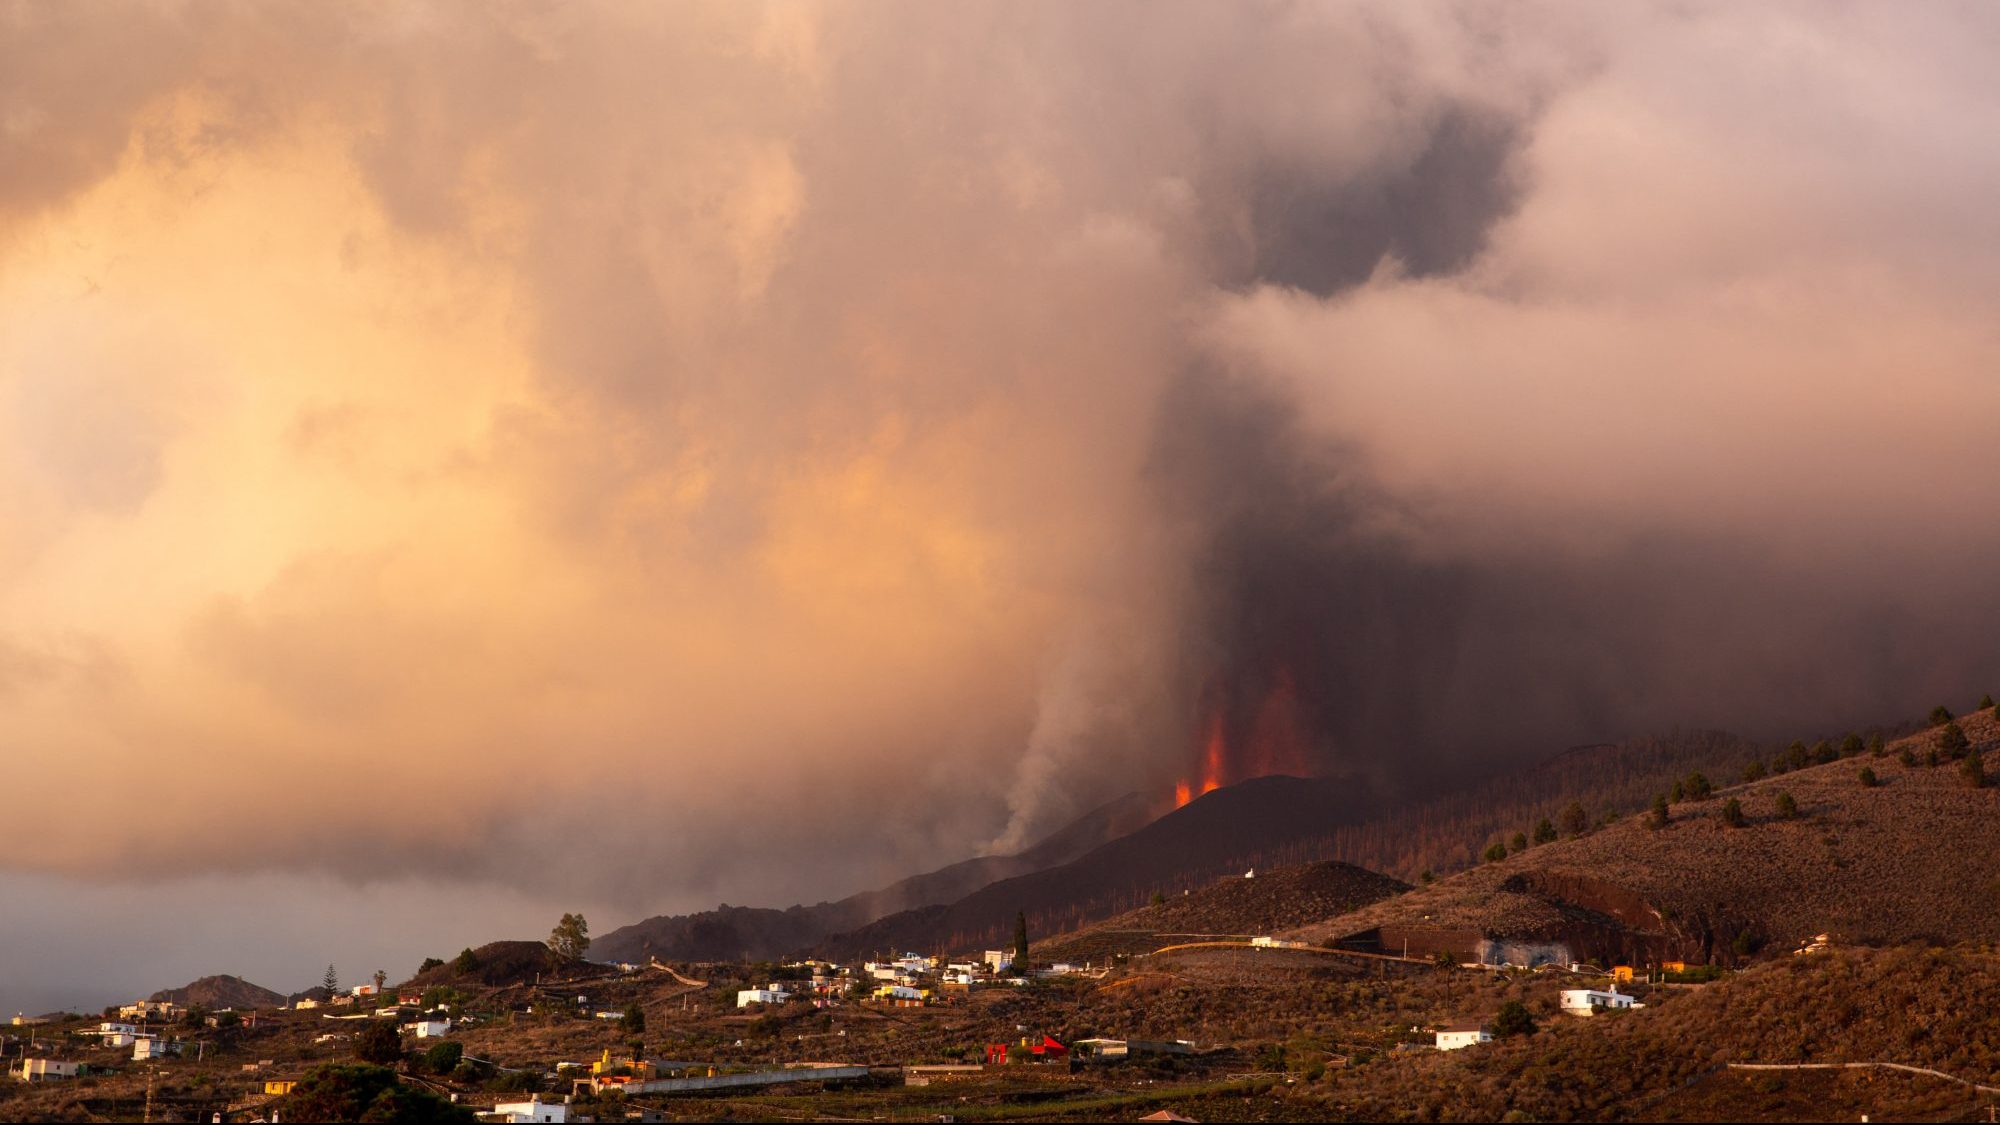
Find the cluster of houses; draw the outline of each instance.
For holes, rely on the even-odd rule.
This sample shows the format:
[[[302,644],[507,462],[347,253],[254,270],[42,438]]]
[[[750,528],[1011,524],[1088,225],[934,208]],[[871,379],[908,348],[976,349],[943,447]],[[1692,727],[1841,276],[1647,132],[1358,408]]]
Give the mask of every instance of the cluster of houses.
[[[1559,1008],[1565,1014],[1589,1018],[1606,1011],[1621,1011],[1645,1007],[1635,997],[1618,991],[1615,979],[1611,989],[1571,989],[1560,991]],[[1435,1029],[1435,1048],[1441,1051],[1460,1050],[1493,1041],[1494,1035],[1488,1026],[1477,1022],[1466,1022]],[[1628,969],[1626,979],[1631,980]]]
[[[806,980],[769,982],[765,987],[738,990],[736,1004],[739,1009],[757,1005],[781,1005],[802,999],[822,1008],[863,991],[865,1000],[897,1007],[918,1007],[957,1001],[975,988],[996,985],[1022,985],[1032,979],[1091,973],[1091,966],[1062,962],[1026,973],[1015,973],[1012,951],[988,950],[981,961],[955,960],[907,952],[894,959],[864,962],[859,970],[823,961],[805,961],[788,964],[785,968],[810,973]]]

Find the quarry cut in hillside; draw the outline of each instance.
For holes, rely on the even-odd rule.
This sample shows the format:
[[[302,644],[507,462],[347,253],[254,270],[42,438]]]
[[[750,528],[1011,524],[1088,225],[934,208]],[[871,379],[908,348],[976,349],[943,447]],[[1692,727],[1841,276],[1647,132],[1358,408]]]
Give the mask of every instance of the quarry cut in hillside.
[[[1378,904],[1295,931],[1294,937],[1366,951],[1525,964],[1586,960],[1656,963],[1668,959],[1735,965],[1763,952],[1793,948],[1820,933],[1863,944],[2000,940],[2000,891],[1990,859],[2000,844],[2000,788],[1972,786],[1948,755],[1936,767],[1924,764],[1940,733],[1930,730],[1889,744],[1881,757],[1864,754],[1717,790],[1708,800],[1675,803],[1668,826],[1654,830],[1637,810],[1582,836],[1538,846]],[[2000,741],[1990,710],[1959,720],[1976,753],[1990,753]],[[1725,804],[1737,799],[1745,821],[1737,828],[1724,823]],[[1796,816],[1780,813],[1781,793],[1796,801]],[[1878,778],[1872,787],[1859,777],[1864,766]],[[1899,761],[1906,748],[1917,764]]]

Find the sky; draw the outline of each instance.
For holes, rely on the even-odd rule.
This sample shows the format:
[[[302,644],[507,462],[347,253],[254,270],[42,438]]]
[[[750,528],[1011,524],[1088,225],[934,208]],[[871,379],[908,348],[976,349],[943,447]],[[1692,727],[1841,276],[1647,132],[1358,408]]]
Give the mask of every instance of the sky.
[[[294,992],[336,963],[352,980],[502,937],[533,938],[577,908],[601,931],[655,912],[831,899],[967,856],[1022,847],[1100,801],[1278,773],[1352,773],[1395,797],[1575,744],[1708,725],[1781,740],[1903,718],[2000,688],[2000,520],[1990,515],[2000,474],[2000,208],[1999,11],[1987,5],[1727,4],[143,3],[0,3],[0,891],[0,1009],[90,1008],[221,971]]]

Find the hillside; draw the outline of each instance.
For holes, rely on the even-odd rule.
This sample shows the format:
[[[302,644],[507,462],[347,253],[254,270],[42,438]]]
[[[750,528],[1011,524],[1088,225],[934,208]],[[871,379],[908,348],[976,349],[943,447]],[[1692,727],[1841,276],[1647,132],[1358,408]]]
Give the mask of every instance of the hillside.
[[[1328,825],[1354,821],[1370,806],[1367,786],[1354,779],[1309,779],[1277,776],[1254,779],[1210,792],[1138,830],[1095,849],[1070,863],[998,882],[949,905],[891,915],[858,930],[828,938],[816,947],[825,955],[839,957],[890,949],[971,949],[990,944],[1011,932],[1017,913],[1026,913],[1031,933],[1065,932],[1145,903],[1155,892],[1174,893],[1256,865],[1278,862],[1298,841],[1320,835]]]
[[[546,975],[570,978],[613,975],[616,970],[593,962],[569,962],[558,966],[546,944],[532,941],[498,941],[483,945],[472,951],[476,964],[468,969],[462,969],[452,961],[417,974],[398,987],[429,987],[435,985],[503,987],[531,983]]]
[[[1012,855],[977,857],[837,901],[783,909],[726,905],[689,915],[656,916],[611,931],[594,940],[590,955],[599,960],[641,962],[650,957],[672,960],[772,959],[807,947],[829,935],[859,927],[893,913],[952,902],[994,882],[1065,863],[1144,824],[1150,814],[1146,802],[1133,793],[1094,809],[1024,851]]]
[[[1236,874],[1037,945],[1036,956],[1044,960],[1103,961],[1115,954],[1146,953],[1175,942],[1216,937],[1255,937],[1350,911],[1410,889],[1401,881],[1345,863],[1330,861],[1307,865],[1258,871],[1253,879]]]
[[[1356,949],[1493,958],[1511,943],[1512,959],[1683,959],[1735,965],[1756,951],[1788,949],[1820,932],[1863,943],[2000,940],[2000,907],[1989,858],[2000,841],[2000,789],[1968,787],[1956,763],[1922,765],[1937,736],[1928,731],[1889,744],[1884,755],[1842,759],[1718,790],[1709,800],[1675,803],[1668,826],[1651,830],[1640,815],[1460,873],[1430,887],[1297,931],[1308,940],[1335,940]],[[1960,720],[1978,752],[1991,751],[1997,736],[1991,710]],[[1730,798],[1738,799],[1747,822],[1741,828],[1725,825],[1722,811]],[[1798,806],[1795,819],[1779,814],[1779,793],[1789,793]],[[1879,785],[1865,787],[1857,775],[1864,765],[1879,777]],[[1914,766],[1898,761],[1905,748],[1918,759]]]
[[[1799,1120],[1902,1119],[1915,1110],[1929,1116],[1946,1108],[1953,1118],[1981,1101],[1971,1090],[1935,1079],[1877,1072],[1850,1074],[1729,1071],[1726,1064],[1889,1062],[1933,1069],[1970,1082],[2000,1085],[2000,1026],[1989,1015],[2000,1002],[2000,961],[1987,949],[1898,947],[1788,958],[1618,1017],[1581,1020],[1555,1014],[1546,994],[1532,1000],[1545,1031],[1467,1051],[1422,1057],[1401,1068],[1370,1067],[1337,1093],[1343,1116],[1367,1120],[1428,1119],[1499,1120],[1511,1112],[1523,1120],[1735,1120],[1780,1117],[1787,1092],[1812,1095]]]
[[[168,1002],[190,1007],[199,1005],[213,1010],[228,1009],[247,1010],[283,1007],[288,1000],[284,995],[231,975],[213,975],[198,979],[183,987],[155,992],[150,997],[151,1001]]]

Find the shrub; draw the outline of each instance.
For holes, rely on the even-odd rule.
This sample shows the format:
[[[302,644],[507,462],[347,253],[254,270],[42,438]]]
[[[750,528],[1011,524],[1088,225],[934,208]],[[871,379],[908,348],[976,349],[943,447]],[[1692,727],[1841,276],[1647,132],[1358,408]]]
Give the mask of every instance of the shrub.
[[[1961,767],[1961,776],[1967,785],[1973,788],[1983,788],[1986,784],[1986,779],[1980,754],[1972,753],[1966,756]]]
[[[1561,812],[1560,817],[1562,830],[1572,836],[1579,836],[1589,829],[1589,816],[1580,801],[1572,801]]]
[[[1429,885],[1435,881],[1435,876],[1431,869],[1426,868],[1421,871],[1419,878],[1421,883],[1425,885]]]
[[[1497,862],[1506,858],[1508,853],[1505,842],[1496,841],[1484,850],[1483,859],[1488,862]]]
[[[1722,820],[1729,828],[1742,827],[1745,821],[1740,802],[1737,798],[1732,797],[1725,804],[1722,811]]]
[[[449,1039],[438,1042],[427,1050],[423,1056],[425,1068],[434,1074],[445,1075],[451,1074],[461,1063],[463,1056],[463,1044]]]
[[[1870,735],[1867,746],[1868,751],[1871,756],[1879,758],[1886,755],[1886,744],[1880,733]]]
[[[1538,821],[1533,830],[1533,842],[1538,845],[1554,842],[1558,839],[1558,832],[1551,820],[1545,817]]]
[[[1938,705],[1932,709],[1928,717],[1929,725],[1938,726],[1950,722],[1954,717],[1950,711],[1943,705]]]
[[[1684,802],[1687,798],[1684,782],[1677,779],[1672,785],[1668,798],[1673,803]]]
[[[1742,770],[1741,779],[1745,784],[1763,779],[1767,774],[1766,768],[1761,759],[1750,763]]]
[[[451,966],[454,972],[458,974],[470,973],[478,969],[481,963],[478,958],[470,948],[466,948],[452,961]]]
[[[1748,958],[1755,951],[1756,945],[1755,939],[1748,930],[1738,932],[1732,942],[1732,949],[1738,957]]]
[[[1822,739],[1814,744],[1812,751],[1812,757],[1815,764],[1825,764],[1838,759],[1839,753],[1829,741]]]
[[[1525,1035],[1532,1035],[1537,1029],[1536,1023],[1526,1005],[1518,1000],[1508,1000],[1500,1006],[1491,1024],[1491,1029],[1496,1038],[1508,1038]]]
[[[1860,784],[1864,787],[1875,787],[1880,784],[1877,776],[1871,767],[1864,766],[1860,769],[1858,777]]]
[[[1990,693],[1981,696],[1977,709],[1994,709],[1996,706],[1995,701]]]
[[[1800,769],[1810,764],[1811,756],[1810,752],[1802,740],[1794,740],[1787,749],[1785,759],[1787,766],[1791,769]]]
[[[1937,738],[1936,745],[1939,752],[1954,759],[1963,756],[1969,748],[1969,741],[1960,726],[1954,721],[1947,721]]]
[[[1684,783],[1684,789],[1687,796],[1690,800],[1700,801],[1708,799],[1713,793],[1713,786],[1702,772],[1696,771],[1689,774]]]
[[[421,974],[445,965],[444,961],[440,959],[432,957],[425,957],[419,966],[418,973]]]
[[[1919,763],[1911,748],[1905,747],[1898,753],[1898,760],[1901,765],[1905,767],[1914,767]]]
[[[1860,735],[1853,733],[1849,733],[1844,737],[1839,746],[1839,754],[1843,757],[1852,757],[1857,756],[1865,750],[1866,746]]]
[[[1787,791],[1780,791],[1775,798],[1775,810],[1778,817],[1786,820],[1795,819],[1799,814],[1798,806],[1794,797]]]
[[[1663,793],[1655,796],[1646,824],[1650,829],[1657,830],[1664,828],[1670,820],[1670,808],[1667,796]]]
[[[626,1007],[619,1022],[621,1029],[630,1034],[641,1034],[645,1031],[646,1023],[644,1012],[640,1004],[633,1002]]]
[[[356,1035],[355,1044],[356,1056],[365,1062],[386,1065],[393,1064],[402,1058],[402,1043],[400,1029],[396,1021],[385,1019],[369,1019],[365,1027]]]

